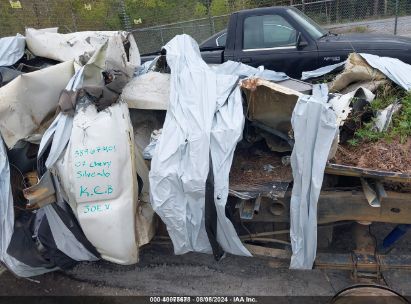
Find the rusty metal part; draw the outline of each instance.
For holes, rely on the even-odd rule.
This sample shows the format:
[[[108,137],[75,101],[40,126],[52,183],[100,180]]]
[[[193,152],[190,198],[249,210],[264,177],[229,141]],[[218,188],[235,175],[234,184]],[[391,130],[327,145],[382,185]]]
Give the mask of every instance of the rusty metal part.
[[[268,232],[264,232],[252,234],[244,235],[240,236],[240,239],[247,239],[252,238],[265,237],[275,235],[289,234],[290,230],[288,229],[286,230],[280,230]]]
[[[259,78],[244,80],[241,85],[246,94],[248,107],[248,118],[252,121],[256,121],[262,124],[283,134],[288,134],[292,128],[291,123],[291,116],[296,103],[299,98],[302,94],[299,92],[282,85],[281,85]]]
[[[374,254],[376,250],[376,241],[375,237],[371,235],[370,230],[370,224],[366,224],[356,223],[353,226],[353,234],[355,245],[355,252],[360,252],[365,253]]]
[[[357,167],[328,163],[325,169],[325,173],[344,176],[359,177],[369,178],[373,178],[378,180],[389,181],[404,183],[411,183],[411,174],[401,173],[397,172],[383,171],[378,170],[361,168]]]
[[[377,222],[396,223],[411,224],[411,213],[410,194],[386,191],[387,196],[380,208],[375,208],[371,207],[365,197],[363,192],[355,189],[350,189],[340,190],[336,189],[331,191],[322,191],[319,198],[318,205],[318,224],[322,224],[343,221],[362,221]],[[260,222],[289,222],[290,216],[289,212],[291,195],[291,191],[287,191],[283,197],[276,200],[270,200],[262,199],[259,213],[254,215],[253,221]],[[285,206],[282,212],[277,215],[273,214],[273,204],[281,204]]]
[[[352,259],[353,267],[352,272],[352,276],[355,282],[357,282],[361,279],[368,279],[375,280],[379,282],[382,280],[381,266],[378,255],[359,251],[353,251],[351,255]],[[362,265],[372,266],[366,269],[362,269]]]
[[[33,186],[27,188],[23,190],[24,196],[28,201],[27,208],[33,208],[35,207],[39,208],[52,203],[56,202],[56,194],[55,189],[50,171],[46,171],[37,184]]]
[[[360,285],[356,285],[345,288],[337,293],[333,298],[330,303],[333,304],[361,304],[368,303],[391,304],[402,304],[409,303],[406,298],[389,288],[385,286],[373,284],[368,284],[366,285],[362,284]]]
[[[357,255],[356,265],[353,264],[353,253],[338,254],[334,253],[318,253],[314,264],[314,268],[321,269],[349,270],[353,271],[356,266],[357,271],[368,272],[373,272],[389,270],[411,270],[411,255],[382,255],[378,254],[374,255],[363,255],[361,256]]]
[[[263,197],[274,198],[272,199],[279,198],[283,198],[289,186],[289,182],[275,182],[253,183],[251,180],[249,186],[243,185],[230,185],[229,194],[236,197],[243,199],[247,199],[256,198],[260,196]]]
[[[245,219],[249,220],[252,219],[255,213],[258,213],[260,205],[261,198],[259,195],[256,199],[242,200],[235,207],[239,209],[240,217],[241,219]]]

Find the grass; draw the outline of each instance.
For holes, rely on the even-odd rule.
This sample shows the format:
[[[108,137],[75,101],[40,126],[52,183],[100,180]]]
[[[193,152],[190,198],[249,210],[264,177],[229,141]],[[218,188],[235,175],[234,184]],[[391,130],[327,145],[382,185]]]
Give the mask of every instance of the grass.
[[[352,28],[347,32],[358,33],[364,33],[369,31],[367,26],[357,26]]]
[[[411,134],[411,92],[405,92],[397,88],[390,88],[384,87],[377,92],[377,97],[369,106],[374,113],[385,108],[399,99],[402,106],[399,112],[395,113],[392,118],[392,121],[387,131],[383,132],[376,130],[374,123],[375,118],[368,122],[364,122],[356,131],[353,138],[347,141],[349,145],[356,146],[364,142],[372,142],[384,139],[389,141],[399,137],[401,143],[404,143]]]

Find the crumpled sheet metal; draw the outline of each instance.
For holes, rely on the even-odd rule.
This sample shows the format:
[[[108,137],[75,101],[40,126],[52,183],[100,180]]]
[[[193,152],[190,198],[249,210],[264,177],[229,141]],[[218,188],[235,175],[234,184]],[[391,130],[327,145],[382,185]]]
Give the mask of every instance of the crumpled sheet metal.
[[[42,134],[51,122],[56,112],[60,93],[65,87],[74,73],[73,61],[68,61],[41,70],[21,75],[6,85],[0,88],[0,131],[3,138],[8,147],[12,148],[18,140],[25,139],[36,133]]]
[[[63,62],[73,60],[82,65],[86,63],[100,47],[106,43],[108,38],[120,34],[124,39],[128,39],[130,43],[130,51],[134,57],[130,60],[137,66],[141,64],[140,55],[133,36],[125,32],[109,31],[89,31],[61,34],[57,32],[58,28],[48,28],[39,30],[31,28],[26,28],[26,40],[28,49],[35,55]]]
[[[316,100],[311,96],[302,96],[298,101],[294,110],[292,118],[292,123],[294,132],[295,142],[294,148],[291,157],[291,163],[294,183],[293,186],[290,207],[290,235],[293,253],[291,259],[290,268],[297,269],[311,269],[313,265],[316,255],[317,243],[317,205],[323,179],[325,167],[332,143],[338,131],[338,125],[336,121],[336,115],[329,104]]]
[[[12,37],[8,37],[0,38],[0,67],[5,66],[10,66],[14,64],[24,55],[25,47],[25,37],[20,34],[15,35],[17,36]]]
[[[218,178],[215,183],[214,200],[217,212],[217,239],[224,250],[229,253],[249,256],[250,254],[240,241],[232,224],[225,214],[225,208],[228,192],[228,176],[236,143],[241,138],[244,120],[241,101],[241,95],[237,86],[230,96],[230,92],[238,81],[236,76],[217,74],[212,71],[202,59],[197,42],[187,35],[178,35],[165,46],[167,53],[167,61],[171,69],[170,102],[161,136],[155,150],[151,165],[150,178],[150,195],[153,208],[166,224],[176,255],[192,251],[211,253],[211,246],[205,228],[205,190],[207,177],[209,170],[209,159],[211,154],[214,176]]]
[[[170,96],[170,74],[155,72],[148,72],[132,79],[124,88],[122,94],[123,100],[127,102],[129,108],[152,110],[167,110]]]

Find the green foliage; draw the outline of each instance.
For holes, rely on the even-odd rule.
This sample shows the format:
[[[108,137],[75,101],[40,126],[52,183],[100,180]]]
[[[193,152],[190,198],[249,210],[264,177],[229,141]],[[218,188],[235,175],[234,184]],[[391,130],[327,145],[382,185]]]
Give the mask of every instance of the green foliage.
[[[364,33],[369,31],[367,26],[356,26],[352,28],[348,31],[350,32],[359,33]]]
[[[394,114],[390,125],[387,131],[383,132],[379,132],[374,126],[374,122],[375,118],[369,122],[362,124],[361,128],[357,129],[352,139],[348,141],[348,144],[355,146],[363,142],[377,141],[381,139],[384,139],[389,141],[395,138],[399,138],[402,143],[406,141],[409,136],[411,136],[411,92],[406,93],[402,90],[394,89],[391,92],[392,95],[382,96],[381,95],[371,103],[370,107],[376,114],[378,110],[382,110],[394,102],[400,99],[401,107],[400,111]],[[396,92],[396,94],[392,94],[394,92]]]
[[[393,119],[392,136],[396,136],[400,137],[401,142],[405,142],[407,139],[407,137],[411,136],[411,93],[408,93],[402,100],[401,105],[402,103],[402,107],[401,110],[398,115],[396,115]]]
[[[353,146],[357,146],[360,142],[357,138],[353,138],[351,139],[350,139],[346,142],[350,145]]]

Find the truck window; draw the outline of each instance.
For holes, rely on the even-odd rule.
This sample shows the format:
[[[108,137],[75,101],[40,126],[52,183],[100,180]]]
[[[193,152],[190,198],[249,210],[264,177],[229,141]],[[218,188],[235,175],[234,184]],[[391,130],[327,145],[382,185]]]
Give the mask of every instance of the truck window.
[[[224,33],[216,39],[216,45],[219,46],[225,46],[226,43],[227,33]]]
[[[247,17],[244,22],[243,50],[270,48],[287,47],[294,47],[296,43],[297,33],[295,29],[280,15],[261,15],[259,16],[253,16]]]

